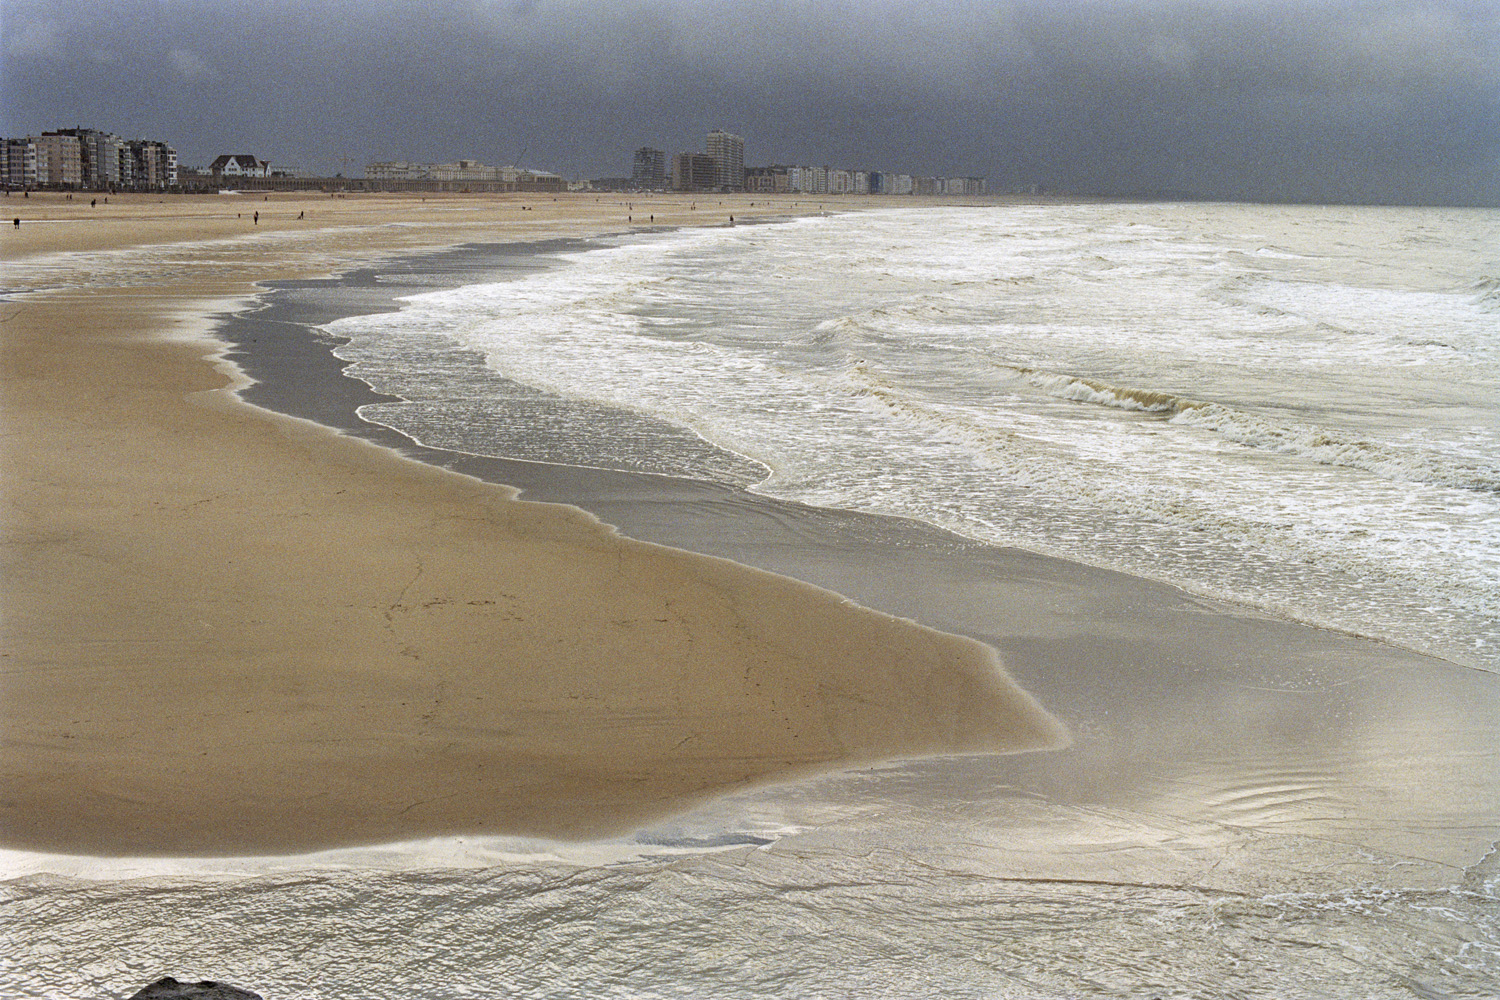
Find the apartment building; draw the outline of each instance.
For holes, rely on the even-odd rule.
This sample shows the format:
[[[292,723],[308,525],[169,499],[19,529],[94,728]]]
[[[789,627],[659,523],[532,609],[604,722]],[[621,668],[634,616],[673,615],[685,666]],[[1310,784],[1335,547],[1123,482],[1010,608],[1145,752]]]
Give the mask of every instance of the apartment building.
[[[745,184],[744,155],[744,138],[717,128],[708,134],[706,140],[706,153],[715,162],[715,179],[712,187],[727,191],[743,191]]]
[[[78,141],[80,160],[81,187],[104,189],[119,187],[121,183],[122,158],[127,144],[119,136],[90,128],[69,128],[43,134],[75,137]]]
[[[178,164],[176,151],[163,142],[151,140],[132,140],[126,143],[131,166],[131,178],[128,186],[135,189],[158,190],[176,186],[178,182]]]
[[[682,152],[673,157],[672,166],[672,189],[679,191],[710,191],[718,187],[718,180],[720,176],[718,161],[708,154]]]
[[[37,152],[37,179],[39,185],[62,188],[78,188],[83,186],[82,157],[81,145],[77,136],[54,132],[49,132],[33,138]]]
[[[631,182],[634,187],[650,190],[657,190],[666,187],[668,176],[666,156],[664,151],[649,147],[641,147],[634,154]]]
[[[0,139],[0,184],[9,189],[41,187],[108,190],[163,189],[175,186],[178,180],[177,153],[165,143],[152,140],[127,141],[114,134],[91,128],[70,128],[47,131],[39,135]]]
[[[893,195],[910,195],[914,193],[914,180],[911,174],[896,173],[896,174],[882,174],[882,193]]]
[[[34,141],[28,138],[7,138],[0,141],[0,183],[7,189],[27,189],[37,186],[37,149]]]

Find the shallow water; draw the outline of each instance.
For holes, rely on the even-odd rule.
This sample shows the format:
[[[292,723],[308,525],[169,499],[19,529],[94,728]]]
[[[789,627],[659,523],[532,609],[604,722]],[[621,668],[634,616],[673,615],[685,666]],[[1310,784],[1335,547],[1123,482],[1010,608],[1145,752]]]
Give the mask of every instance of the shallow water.
[[[337,859],[307,859],[302,868],[233,879],[181,874],[126,882],[33,877],[3,885],[8,943],[0,967],[10,997],[118,996],[170,969],[253,987],[269,998],[656,997],[1493,997],[1500,960],[1500,886],[1492,859],[1452,886],[1414,887],[1405,861],[1322,840],[1155,819],[1112,809],[1058,810],[1017,789],[974,784],[984,775],[914,763],[735,799],[606,851],[501,842],[414,845],[409,849],[477,867],[411,868],[414,858],[363,858],[364,868],[339,867]],[[21,929],[42,926],[62,932],[48,945]],[[932,794],[947,782],[960,793],[941,803]]]

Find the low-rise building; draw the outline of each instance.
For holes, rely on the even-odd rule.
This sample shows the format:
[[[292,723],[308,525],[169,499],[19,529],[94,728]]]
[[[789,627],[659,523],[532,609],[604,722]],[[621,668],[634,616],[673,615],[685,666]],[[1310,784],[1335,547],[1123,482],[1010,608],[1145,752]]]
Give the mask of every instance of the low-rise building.
[[[257,178],[268,177],[270,173],[270,163],[251,154],[222,154],[213,160],[209,168],[210,173],[216,177],[228,179],[246,177]]]
[[[462,183],[476,183],[497,182],[502,180],[502,168],[493,167],[470,159],[461,159],[455,162],[427,165],[428,176],[435,180]]]
[[[514,181],[508,182],[514,184],[513,190],[523,192],[552,193],[565,192],[568,188],[567,179],[558,174],[542,170],[517,169]]]
[[[791,168],[783,165],[771,165],[773,166],[745,168],[745,191],[753,193],[786,193],[793,190],[791,183]]]
[[[398,190],[427,190],[513,192],[565,192],[568,187],[566,179],[554,173],[511,166],[496,167],[465,159],[449,163],[411,163],[404,161],[374,162],[366,165],[366,178],[379,187]]]
[[[427,176],[424,165],[409,163],[405,161],[383,161],[368,163],[365,168],[365,175],[367,179],[382,181],[402,181],[422,179]]]

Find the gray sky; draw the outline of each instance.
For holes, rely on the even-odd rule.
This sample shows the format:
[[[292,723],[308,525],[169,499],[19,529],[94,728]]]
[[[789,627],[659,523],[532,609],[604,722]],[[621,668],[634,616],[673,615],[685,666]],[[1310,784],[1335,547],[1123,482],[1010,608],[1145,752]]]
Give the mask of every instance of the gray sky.
[[[1039,183],[1051,189],[1112,193],[1159,191],[1264,199],[1500,204],[1500,3],[1495,0],[926,0],[426,0],[260,0],[0,0],[0,129],[10,136],[78,124],[171,142],[186,165],[203,165],[222,152],[251,152],[287,168],[356,174],[376,159],[517,161],[577,178],[628,174],[635,147],[701,151],[705,132],[721,126],[745,136],[747,165],[790,162],[934,174],[985,175],[997,189]]]

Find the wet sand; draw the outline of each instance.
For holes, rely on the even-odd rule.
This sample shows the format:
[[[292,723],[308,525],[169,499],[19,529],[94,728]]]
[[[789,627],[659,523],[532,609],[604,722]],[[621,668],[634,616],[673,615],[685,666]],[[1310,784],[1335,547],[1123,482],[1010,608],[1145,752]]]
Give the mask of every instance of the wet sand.
[[[8,284],[40,290],[4,302],[5,544],[0,701],[0,847],[95,855],[267,854],[458,833],[592,837],[625,831],[725,790],[865,762],[938,753],[1012,751],[1060,745],[1064,730],[1007,676],[990,646],[857,607],[834,593],[732,563],[626,539],[577,508],[515,501],[513,490],[426,465],[321,426],[247,406],[232,393],[245,380],[220,358],[205,315],[245,303],[250,282],[339,270],[363,259],[475,240],[575,236],[620,229],[625,205],[579,198],[165,198],[112,197],[110,205],[27,198],[29,215],[6,247]],[[688,199],[656,199],[657,224],[704,221]],[[742,218],[802,209],[746,197],[715,206]]]

